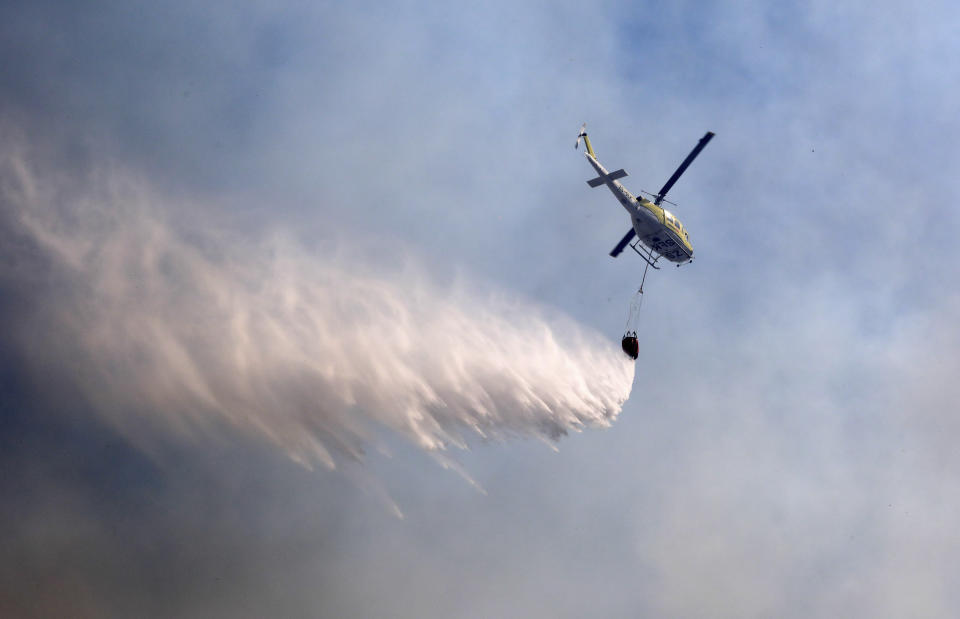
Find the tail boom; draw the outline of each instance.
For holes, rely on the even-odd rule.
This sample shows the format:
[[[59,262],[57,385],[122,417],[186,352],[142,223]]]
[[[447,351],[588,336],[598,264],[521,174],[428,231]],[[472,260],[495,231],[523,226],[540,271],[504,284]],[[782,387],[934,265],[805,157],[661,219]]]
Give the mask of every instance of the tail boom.
[[[575,149],[579,147],[581,139],[584,141],[587,152],[590,156],[596,158],[596,155],[593,149],[586,131],[586,123],[584,123],[581,128],[578,134],[577,139],[575,146]]]

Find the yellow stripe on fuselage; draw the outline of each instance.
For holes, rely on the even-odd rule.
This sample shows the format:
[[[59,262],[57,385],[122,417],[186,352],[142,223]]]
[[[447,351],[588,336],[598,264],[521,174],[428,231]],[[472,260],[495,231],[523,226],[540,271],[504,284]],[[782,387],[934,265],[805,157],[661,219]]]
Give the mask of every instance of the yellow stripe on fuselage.
[[[685,248],[692,257],[693,251],[692,246],[688,240],[683,227],[678,218],[671,214],[668,219],[666,210],[643,197],[637,198],[637,203],[653,214],[660,223],[670,230]]]
[[[590,155],[596,159],[596,155],[593,149],[590,141],[588,136],[585,132],[582,137],[583,137],[587,151]]]

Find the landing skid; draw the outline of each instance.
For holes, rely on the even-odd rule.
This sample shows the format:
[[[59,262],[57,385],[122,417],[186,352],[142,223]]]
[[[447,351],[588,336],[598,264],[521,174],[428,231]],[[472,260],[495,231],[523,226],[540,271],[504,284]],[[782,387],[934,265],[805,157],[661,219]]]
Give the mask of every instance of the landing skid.
[[[647,264],[649,266],[659,271],[660,267],[656,266],[656,262],[662,257],[659,252],[655,258],[653,256],[654,250],[642,244],[642,242],[639,238],[629,245]],[[638,249],[639,244],[643,246],[643,250]]]

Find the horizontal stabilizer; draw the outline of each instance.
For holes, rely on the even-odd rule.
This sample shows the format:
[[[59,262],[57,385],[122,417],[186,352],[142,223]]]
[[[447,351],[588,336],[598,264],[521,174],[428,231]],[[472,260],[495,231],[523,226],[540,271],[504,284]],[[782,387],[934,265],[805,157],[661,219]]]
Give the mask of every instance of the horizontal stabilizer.
[[[624,169],[620,169],[609,173],[605,176],[599,176],[586,182],[593,188],[597,187],[604,184],[608,181],[613,181],[628,176]]]

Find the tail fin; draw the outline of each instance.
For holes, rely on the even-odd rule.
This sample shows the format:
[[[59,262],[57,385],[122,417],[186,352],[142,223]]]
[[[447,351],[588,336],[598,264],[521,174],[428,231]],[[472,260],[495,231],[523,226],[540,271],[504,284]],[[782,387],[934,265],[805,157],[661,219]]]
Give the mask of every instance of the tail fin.
[[[575,146],[575,149],[579,147],[580,141],[582,138],[585,143],[586,149],[590,156],[596,158],[596,154],[593,150],[586,131],[586,123],[584,123],[581,128],[578,134],[577,139]]]

